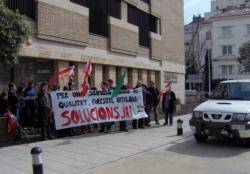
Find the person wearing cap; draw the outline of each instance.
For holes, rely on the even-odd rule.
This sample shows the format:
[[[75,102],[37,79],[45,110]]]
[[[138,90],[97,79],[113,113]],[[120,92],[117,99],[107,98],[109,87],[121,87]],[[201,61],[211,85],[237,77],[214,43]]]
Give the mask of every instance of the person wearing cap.
[[[169,122],[167,121],[170,121],[170,126],[174,125],[173,124],[173,115],[175,107],[176,98],[175,94],[171,89],[171,83],[168,83],[166,86],[166,91],[163,95],[162,105],[163,111],[165,115],[165,121],[164,125],[168,125]]]

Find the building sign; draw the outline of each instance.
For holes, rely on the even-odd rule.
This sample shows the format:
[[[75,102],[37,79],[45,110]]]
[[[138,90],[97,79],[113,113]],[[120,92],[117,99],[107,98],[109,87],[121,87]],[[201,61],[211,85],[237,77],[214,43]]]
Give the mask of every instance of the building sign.
[[[166,72],[164,72],[164,82],[167,83],[169,82],[176,83],[178,82],[178,78],[176,73]]]

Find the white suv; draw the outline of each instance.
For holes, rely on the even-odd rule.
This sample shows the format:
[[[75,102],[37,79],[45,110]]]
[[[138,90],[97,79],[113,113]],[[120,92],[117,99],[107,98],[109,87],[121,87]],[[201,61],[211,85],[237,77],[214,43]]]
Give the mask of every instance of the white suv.
[[[195,138],[197,142],[205,142],[209,136],[217,136],[215,137],[225,136],[233,138],[240,138],[245,142],[249,142],[250,136],[250,80],[231,80],[222,82],[218,85],[209,99],[205,102],[196,107],[193,112],[193,115],[189,123],[192,130]]]

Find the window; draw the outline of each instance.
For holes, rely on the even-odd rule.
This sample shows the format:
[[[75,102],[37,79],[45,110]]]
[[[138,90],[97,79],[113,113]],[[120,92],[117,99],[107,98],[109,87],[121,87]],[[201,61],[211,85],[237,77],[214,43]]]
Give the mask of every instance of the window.
[[[150,20],[151,18],[149,14],[143,11],[136,8],[135,6],[128,4],[128,23],[130,23],[139,27],[139,43],[140,45],[145,47],[149,47],[150,45],[149,31],[152,30],[157,32],[157,20],[152,22],[149,22],[152,20]]]
[[[108,30],[107,17],[108,13],[107,6],[107,0],[91,0],[89,4],[89,15],[90,13],[89,20],[89,29],[90,33],[99,34],[97,35],[107,36],[108,34]]]
[[[235,69],[233,65],[222,65],[221,68],[221,75],[225,75],[223,76],[227,75],[231,75],[235,74]]]
[[[250,24],[248,24],[247,27],[247,35],[250,35]]]
[[[149,21],[150,18],[148,14],[141,10],[138,10],[138,18],[139,34],[139,43],[140,45],[145,47],[149,47],[150,43],[149,35],[150,25],[149,23],[150,19]]]
[[[26,15],[28,17],[33,18],[31,19],[35,20],[35,0],[7,0],[5,3],[6,7],[10,9],[11,10],[15,10],[13,11],[17,10],[21,13],[19,14]]]
[[[232,26],[223,26],[225,27],[221,27],[222,31],[222,36],[232,36]]]
[[[76,4],[86,7],[89,7],[89,0],[69,0],[73,3],[77,3]]]
[[[150,0],[140,0],[148,4],[150,4]]]
[[[227,65],[222,65],[221,68],[221,75],[226,75],[227,73]]]
[[[226,45],[222,46],[222,55],[228,55],[232,54],[232,45]]]
[[[206,40],[211,40],[212,35],[211,37],[211,31],[207,31],[206,34]]]
[[[228,68],[229,73],[230,75],[234,74],[234,66],[233,65],[229,65]]]
[[[234,83],[221,83],[216,87],[211,96],[211,99],[228,100],[250,100],[250,83],[248,82],[236,82]]]
[[[121,19],[121,0],[109,0],[109,15],[118,19]]]
[[[130,23],[134,25],[137,25],[137,8],[135,6],[128,4],[128,20],[127,18],[128,22],[129,23]]]
[[[157,30],[158,29],[157,22],[159,19],[157,17],[150,15],[150,31],[156,33],[158,33]]]
[[[185,46],[189,46],[190,43],[189,42],[185,42]]]

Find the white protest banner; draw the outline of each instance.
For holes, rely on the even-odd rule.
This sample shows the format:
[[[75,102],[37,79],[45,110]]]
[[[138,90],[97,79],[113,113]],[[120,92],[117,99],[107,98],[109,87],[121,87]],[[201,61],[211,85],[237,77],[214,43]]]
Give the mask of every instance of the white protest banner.
[[[88,91],[87,95],[83,97],[81,96],[81,92],[75,91],[56,91],[50,93],[52,102],[52,107],[54,114],[56,129],[58,130],[68,128],[76,127],[89,124],[98,123],[118,121],[127,120],[137,119],[147,117],[147,114],[145,113],[143,103],[142,88],[137,88],[139,89],[134,89],[121,91],[121,94],[117,97],[112,98],[112,92],[94,91]]]

